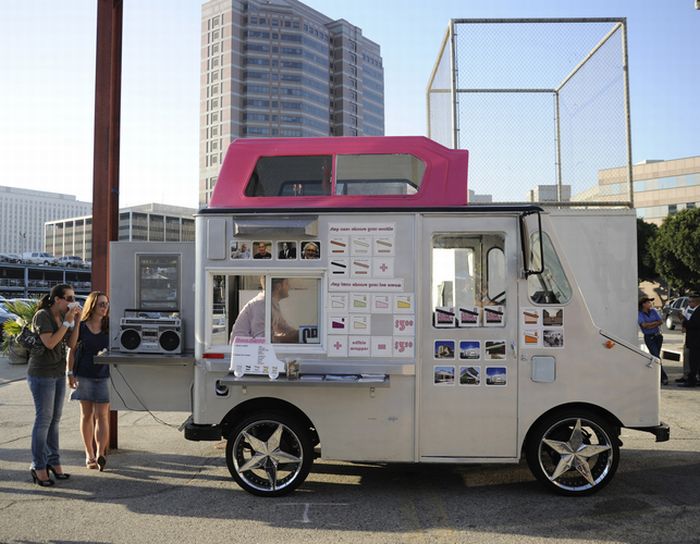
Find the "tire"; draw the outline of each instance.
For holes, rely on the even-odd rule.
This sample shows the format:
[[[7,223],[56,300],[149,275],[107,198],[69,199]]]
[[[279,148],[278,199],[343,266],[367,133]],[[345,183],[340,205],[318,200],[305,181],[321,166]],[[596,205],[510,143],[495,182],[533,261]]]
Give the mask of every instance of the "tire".
[[[674,323],[671,315],[668,315],[665,322],[666,326],[669,330],[673,330],[675,329],[675,325]]]
[[[270,497],[286,495],[303,483],[309,473],[313,460],[313,448],[310,431],[294,418],[279,412],[270,411],[256,413],[245,418],[234,427],[227,441],[226,458],[228,468],[233,478],[245,491],[258,496]]]
[[[526,456],[529,467],[536,479],[551,491],[568,496],[583,496],[597,492],[610,482],[616,472],[619,461],[619,441],[613,427],[608,421],[590,410],[563,410],[545,418],[531,431],[526,446]],[[577,435],[584,447],[576,447]],[[561,453],[576,452],[576,455],[565,456]],[[581,470],[576,467],[577,462]]]

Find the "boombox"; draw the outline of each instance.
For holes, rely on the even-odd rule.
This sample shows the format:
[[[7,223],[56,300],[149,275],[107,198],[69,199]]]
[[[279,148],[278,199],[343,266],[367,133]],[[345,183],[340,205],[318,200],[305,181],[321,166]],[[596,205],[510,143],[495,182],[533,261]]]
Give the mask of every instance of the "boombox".
[[[140,310],[125,310],[125,317],[120,319],[119,351],[134,353],[177,354],[182,353],[184,340],[182,322],[177,312],[171,312]]]

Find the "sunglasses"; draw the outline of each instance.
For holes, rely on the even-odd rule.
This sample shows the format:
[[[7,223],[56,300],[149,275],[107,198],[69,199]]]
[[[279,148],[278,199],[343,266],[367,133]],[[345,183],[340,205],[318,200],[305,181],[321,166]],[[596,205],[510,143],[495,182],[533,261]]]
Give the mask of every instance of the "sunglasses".
[[[75,300],[75,296],[63,296],[65,297],[60,297],[62,298],[68,302],[74,302]]]
[[[101,302],[97,303],[97,306],[100,307],[106,308],[110,306],[110,303],[108,302]]]

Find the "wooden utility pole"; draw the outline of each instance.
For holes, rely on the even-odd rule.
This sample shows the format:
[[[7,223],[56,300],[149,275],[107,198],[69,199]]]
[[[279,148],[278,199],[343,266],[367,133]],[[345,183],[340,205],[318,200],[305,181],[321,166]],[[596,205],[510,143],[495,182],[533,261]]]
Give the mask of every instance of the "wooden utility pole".
[[[109,293],[109,242],[118,240],[119,201],[120,113],[121,80],[122,20],[122,0],[97,0],[97,36],[96,63],[93,177],[92,242],[92,289]],[[118,445],[117,411],[110,411],[110,448],[116,449]]]

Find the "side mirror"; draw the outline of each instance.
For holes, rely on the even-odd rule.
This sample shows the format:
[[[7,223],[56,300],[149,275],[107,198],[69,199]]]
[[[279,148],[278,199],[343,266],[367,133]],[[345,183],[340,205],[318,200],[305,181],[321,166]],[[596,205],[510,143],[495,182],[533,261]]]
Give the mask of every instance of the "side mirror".
[[[521,246],[523,259],[524,273],[525,277],[532,275],[541,274],[544,270],[543,249],[543,239],[541,233],[541,215],[539,210],[532,210],[521,213],[520,222]],[[539,262],[538,264],[534,258],[532,263],[530,258],[534,250],[540,254]],[[535,233],[538,234],[536,242],[538,246],[531,248],[531,242]]]

